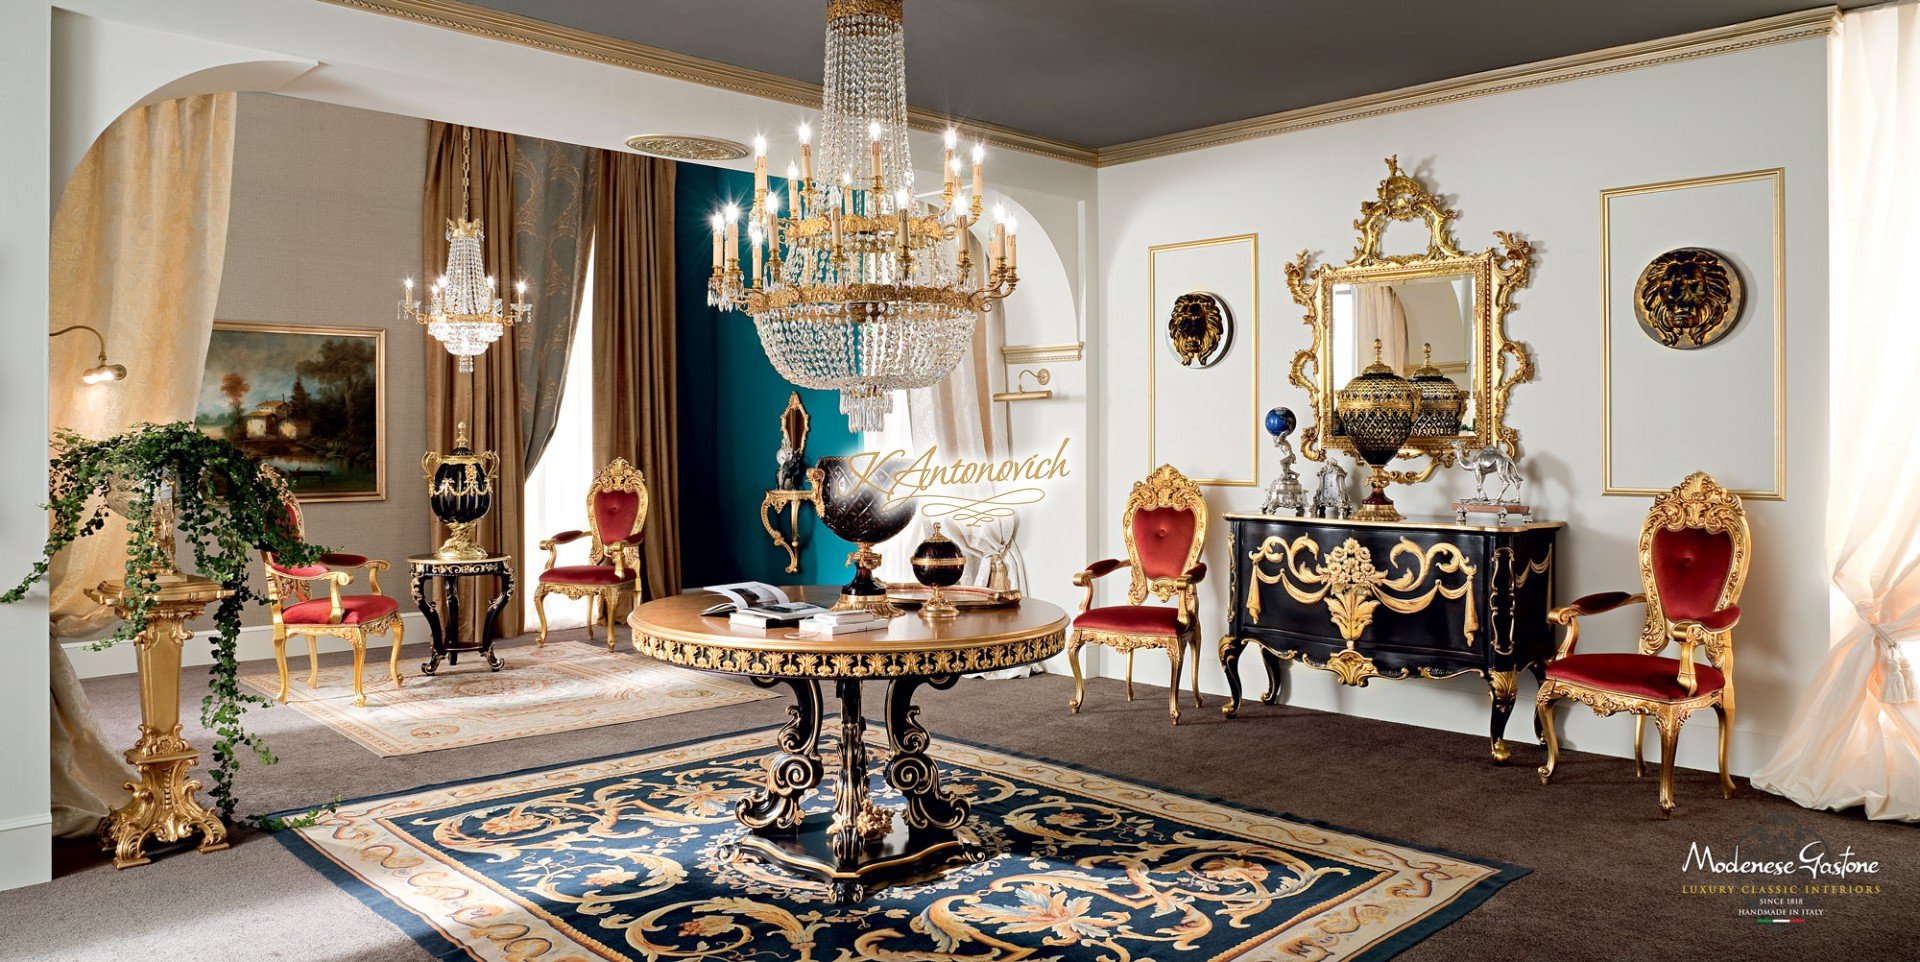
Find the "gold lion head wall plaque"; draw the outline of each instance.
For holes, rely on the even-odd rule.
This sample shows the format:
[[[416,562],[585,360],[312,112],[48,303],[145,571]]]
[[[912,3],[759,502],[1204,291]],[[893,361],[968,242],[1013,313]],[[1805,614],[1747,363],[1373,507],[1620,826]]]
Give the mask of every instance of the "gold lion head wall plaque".
[[[1743,291],[1737,270],[1721,256],[1707,249],[1688,247],[1669,251],[1654,258],[1640,274],[1634,290],[1635,313],[1642,328],[1652,339],[1667,347],[1690,350],[1708,346],[1728,334],[1737,322],[1743,301]]]
[[[1231,345],[1233,326],[1231,310],[1222,298],[1212,293],[1195,291],[1180,295],[1174,302],[1168,324],[1167,336],[1171,347],[1183,366],[1206,368],[1217,364],[1226,354]]]

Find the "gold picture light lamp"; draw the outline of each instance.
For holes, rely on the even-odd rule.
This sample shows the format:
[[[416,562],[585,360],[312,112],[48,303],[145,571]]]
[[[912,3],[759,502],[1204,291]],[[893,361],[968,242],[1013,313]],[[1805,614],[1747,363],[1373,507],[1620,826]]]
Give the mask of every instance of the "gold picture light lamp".
[[[125,379],[128,370],[122,365],[108,363],[105,348],[104,336],[94,327],[83,324],[76,324],[51,332],[49,338],[57,337],[71,332],[83,330],[95,335],[100,347],[96,365],[82,372],[82,380],[88,384],[97,384]]]

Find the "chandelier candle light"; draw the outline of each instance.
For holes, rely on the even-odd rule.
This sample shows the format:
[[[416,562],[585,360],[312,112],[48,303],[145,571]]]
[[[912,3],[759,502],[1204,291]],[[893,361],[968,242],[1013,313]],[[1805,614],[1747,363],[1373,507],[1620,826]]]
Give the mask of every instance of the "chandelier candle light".
[[[708,304],[751,314],[769,360],[784,378],[802,387],[838,390],[852,431],[878,431],[891,407],[890,391],[924,387],[939,381],[969,352],[978,313],[1011,293],[1017,282],[1017,238],[1015,221],[998,208],[989,234],[987,276],[978,287],[967,241],[982,212],[985,148],[971,148],[971,193],[962,192],[957,130],[947,130],[938,205],[917,201],[907,137],[902,0],[829,0],[820,155],[814,158],[812,128],[799,127],[799,163],[788,165],[785,197],[769,189],[765,137],[755,137],[755,192],[743,226],[739,206],[729,205],[714,215]]]
[[[407,277],[399,314],[400,320],[415,319],[458,360],[458,371],[470,373],[474,370],[473,357],[483,354],[512,324],[529,319],[530,307],[525,300],[525,281],[515,282],[515,302],[508,307],[497,294],[495,277],[486,271],[481,250],[484,232],[480,219],[470,219],[470,129],[462,129],[461,217],[449,220],[445,236],[449,244],[445,271],[431,286],[424,311],[415,294],[413,278]]]

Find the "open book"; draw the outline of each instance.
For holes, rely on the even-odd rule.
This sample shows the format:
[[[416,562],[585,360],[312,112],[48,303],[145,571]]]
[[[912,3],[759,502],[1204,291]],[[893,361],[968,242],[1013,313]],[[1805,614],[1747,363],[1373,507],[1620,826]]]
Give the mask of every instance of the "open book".
[[[792,626],[808,617],[826,612],[826,608],[803,601],[793,601],[783,589],[757,582],[745,582],[716,586],[704,589],[725,595],[729,599],[701,611],[703,616],[729,615],[731,624],[759,628]]]
[[[705,587],[698,590],[721,594],[728,599],[703,610],[702,616],[714,616],[771,605],[791,603],[792,599],[783,589],[760,582],[741,582]]]

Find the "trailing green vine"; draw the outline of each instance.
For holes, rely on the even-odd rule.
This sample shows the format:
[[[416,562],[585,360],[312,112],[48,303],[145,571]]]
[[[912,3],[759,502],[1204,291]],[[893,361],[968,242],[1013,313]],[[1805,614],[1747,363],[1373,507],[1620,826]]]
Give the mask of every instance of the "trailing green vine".
[[[155,574],[170,568],[170,550],[152,521],[167,489],[176,539],[190,545],[195,570],[232,593],[216,607],[209,692],[201,703],[201,723],[213,733],[210,794],[223,818],[234,821],[234,779],[243,747],[267,765],[278,761],[260,736],[245,730],[241,720],[250,705],[271,707],[270,699],[240,689],[236,656],[241,613],[247,601],[266,601],[251,589],[249,577],[255,551],[270,551],[291,566],[314,564],[326,549],[304,543],[287,521],[278,493],[248,456],[225,440],[210,437],[186,422],[157,425],[144,423],[122,434],[96,441],[65,430],[55,434],[49,489],[50,530],[41,557],[18,585],[0,596],[0,604],[20,601],[33,584],[45,579],[55,556],[68,545],[104,529],[111,495],[128,520],[129,542],[125,569],[127,616],[110,636],[92,647],[104,647],[134,638],[147,628],[159,587]],[[284,827],[298,820],[247,819],[265,827]]]

